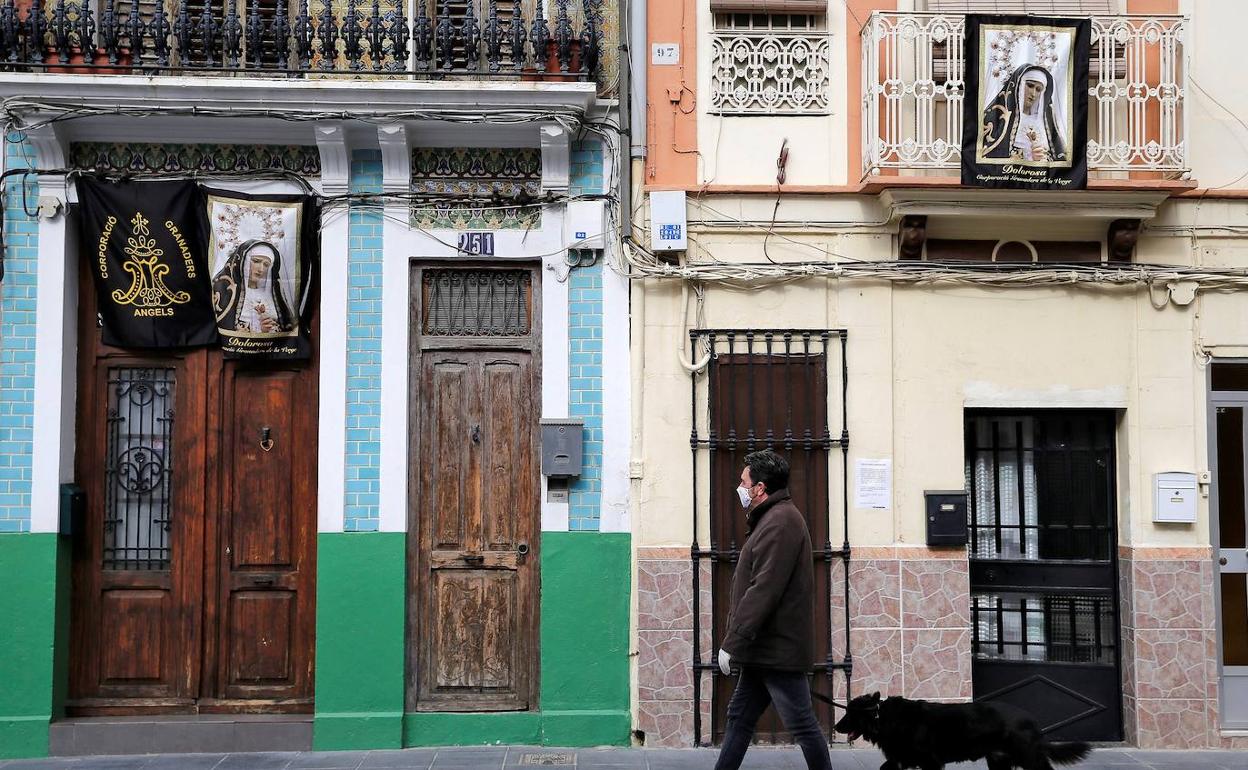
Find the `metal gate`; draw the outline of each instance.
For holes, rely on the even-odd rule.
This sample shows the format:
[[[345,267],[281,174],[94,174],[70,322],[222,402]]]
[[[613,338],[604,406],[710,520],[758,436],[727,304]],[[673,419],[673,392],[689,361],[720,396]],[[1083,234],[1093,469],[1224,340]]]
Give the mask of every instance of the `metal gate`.
[[[965,419],[966,481],[969,496],[970,562],[973,644],[972,676],[974,700],[1005,702],[1032,713],[1049,739],[1122,741],[1114,438],[1115,414],[1103,411],[1033,411],[1029,412],[968,411]]]
[[[816,653],[819,659],[812,685],[817,692],[849,696],[851,657],[849,644],[847,500],[847,333],[843,330],[693,330],[689,334],[695,360],[710,355],[705,376],[692,376],[693,530],[692,557],[693,603],[694,745],[708,745],[702,714],[702,675],[712,676],[710,742],[718,743],[723,737],[726,707],[737,678],[723,676],[715,664],[715,653],[724,635],[732,573],[745,538],[746,522],[734,491],[746,453],[770,447],[790,460],[793,500],[806,518],[811,537],[816,574]],[[712,619],[711,649],[702,649],[701,564],[710,564]],[[840,448],[840,546],[832,546],[832,452]],[[709,473],[710,546],[704,549],[699,543],[700,473]],[[759,723],[755,740],[785,743],[790,739],[770,707]],[[833,596],[844,610],[844,639],[841,651],[834,644]],[[827,735],[833,737],[834,714],[831,705],[816,701],[816,712]],[[840,369],[836,401],[829,403],[829,369]],[[835,434],[829,429],[829,415],[839,408],[839,427]],[[843,672],[843,688],[834,688],[834,673]],[[837,579],[833,565],[839,560],[843,567]]]

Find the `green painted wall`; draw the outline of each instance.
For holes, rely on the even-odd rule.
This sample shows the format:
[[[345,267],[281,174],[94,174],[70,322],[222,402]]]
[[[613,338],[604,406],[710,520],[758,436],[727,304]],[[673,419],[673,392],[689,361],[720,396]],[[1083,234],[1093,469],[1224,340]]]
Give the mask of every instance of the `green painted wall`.
[[[541,543],[541,643],[539,711],[487,714],[407,713],[403,739],[406,746],[465,745],[500,742],[561,746],[628,745],[631,728],[629,685],[629,629],[631,537],[628,533],[544,532]]]
[[[405,608],[405,533],[323,533],[318,535],[317,572],[317,605],[314,749],[400,748],[403,735]]]
[[[61,714],[66,686],[69,607],[69,544],[56,534],[0,534],[0,631],[0,758],[46,756],[48,751],[48,727],[51,719]]]

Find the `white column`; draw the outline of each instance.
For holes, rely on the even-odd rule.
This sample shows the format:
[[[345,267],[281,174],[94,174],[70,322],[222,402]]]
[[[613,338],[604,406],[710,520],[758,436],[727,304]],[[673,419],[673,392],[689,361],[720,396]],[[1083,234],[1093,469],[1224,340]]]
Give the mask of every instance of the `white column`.
[[[39,218],[36,308],[31,507],[31,532],[53,533],[59,530],[59,484],[73,480],[75,435],[77,324],[77,269],[72,257],[77,253],[70,236],[65,210],[69,198],[65,176],[39,176],[38,180]],[[35,150],[37,168],[65,168],[64,148],[51,125],[27,132],[27,138]]]
[[[631,360],[629,346],[629,279],[605,264],[602,269],[603,297],[603,361],[602,368],[604,444],[602,466],[602,489],[600,519],[600,532],[631,532],[629,509],[629,463],[631,452]]]
[[[411,232],[407,223],[409,215],[407,202],[386,202],[383,221],[382,329],[380,471],[380,532],[402,532],[406,530],[407,510],[409,360],[409,281]],[[406,193],[410,183],[410,153],[403,125],[380,125],[378,133],[383,169],[383,191],[389,194]]]
[[[344,527],[346,391],[349,217],[346,205],[336,205],[326,209],[322,216],[321,241],[320,373],[320,394],[318,442],[318,532],[342,532]],[[340,123],[321,123],[314,128],[321,159],[321,190],[324,195],[343,195],[349,191],[349,159],[345,127]]]

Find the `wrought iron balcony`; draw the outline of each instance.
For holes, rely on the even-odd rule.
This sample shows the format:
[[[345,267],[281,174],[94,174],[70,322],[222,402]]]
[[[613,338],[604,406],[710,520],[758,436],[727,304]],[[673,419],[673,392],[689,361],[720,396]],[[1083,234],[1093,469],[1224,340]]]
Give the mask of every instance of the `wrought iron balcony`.
[[[959,169],[964,97],[964,17],[957,15],[874,12],[862,31],[863,176],[891,173],[947,175]],[[1136,178],[1140,176],[1168,178],[1183,177],[1190,171],[1185,144],[1187,115],[1184,106],[1188,74],[1184,56],[1186,18],[1179,16],[1112,16],[1092,18],[1091,56],[1088,84],[1088,168],[1093,178]]]
[[[33,0],[4,0],[0,8],[0,70],[81,74],[231,74],[251,76],[310,77],[327,75],[426,78],[477,77],[481,79],[593,80],[603,51],[600,10],[592,0],[254,0],[88,0],[84,2]]]

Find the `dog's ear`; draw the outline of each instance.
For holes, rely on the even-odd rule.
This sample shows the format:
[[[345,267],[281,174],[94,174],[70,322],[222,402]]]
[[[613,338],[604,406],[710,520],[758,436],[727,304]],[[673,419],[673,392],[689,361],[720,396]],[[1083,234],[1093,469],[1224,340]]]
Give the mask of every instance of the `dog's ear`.
[[[877,703],[880,701],[881,697],[880,693],[877,691],[870,696],[873,703]]]

